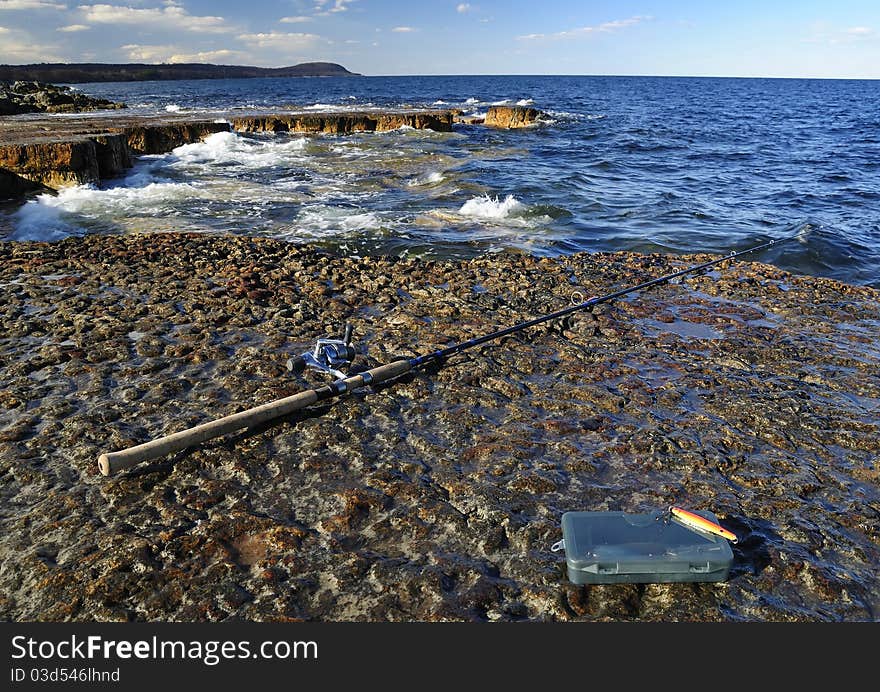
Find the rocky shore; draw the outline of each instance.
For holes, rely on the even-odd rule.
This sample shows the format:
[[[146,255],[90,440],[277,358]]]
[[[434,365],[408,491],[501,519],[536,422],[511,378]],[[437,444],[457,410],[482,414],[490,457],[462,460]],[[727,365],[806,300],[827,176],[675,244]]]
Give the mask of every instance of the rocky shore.
[[[527,127],[536,123],[543,114],[536,109],[510,106],[491,107],[485,119],[476,123],[465,120],[456,110],[399,110],[359,112],[280,112],[216,113],[212,118],[195,118],[186,115],[87,117],[59,119],[0,119],[0,199],[19,199],[35,191],[57,190],[66,186],[94,183],[122,175],[139,155],[167,153],[180,145],[197,142],[216,132],[289,132],[307,134],[347,134],[355,132],[381,132],[407,127],[445,132],[451,131],[456,123],[476,124],[505,129]]]
[[[429,351],[565,306],[574,290],[590,296],[646,280],[703,259],[620,253],[581,254],[552,260],[505,253],[463,262],[338,256],[273,240],[189,235],[72,237],[54,244],[0,243],[0,493],[0,617],[9,620],[291,620],[876,621],[880,607],[880,292],[752,263],[723,265],[715,272],[644,292],[453,358],[446,366],[352,395],[245,434],[232,435],[109,478],[98,475],[97,456],[322,383],[319,374],[290,375],[283,363],[350,321],[358,341],[358,369]],[[560,515],[569,510],[651,511],[673,504],[711,511],[740,537],[727,583],[575,586],[567,581],[563,558],[549,549],[560,537]]]
[[[30,113],[74,113],[99,110],[113,110],[126,108],[126,104],[88,96],[68,87],[33,81],[15,81],[10,84],[0,84],[0,116]]]

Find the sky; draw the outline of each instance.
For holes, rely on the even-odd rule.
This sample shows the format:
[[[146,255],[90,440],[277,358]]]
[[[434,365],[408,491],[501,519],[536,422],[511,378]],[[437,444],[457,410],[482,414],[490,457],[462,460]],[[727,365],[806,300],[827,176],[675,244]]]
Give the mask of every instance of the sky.
[[[275,0],[106,0],[0,0],[0,63],[75,62],[212,63],[277,67],[312,61],[329,61],[366,75],[542,74],[861,78],[880,78],[880,0],[734,0],[722,3],[709,0],[527,0],[452,2],[445,0]]]

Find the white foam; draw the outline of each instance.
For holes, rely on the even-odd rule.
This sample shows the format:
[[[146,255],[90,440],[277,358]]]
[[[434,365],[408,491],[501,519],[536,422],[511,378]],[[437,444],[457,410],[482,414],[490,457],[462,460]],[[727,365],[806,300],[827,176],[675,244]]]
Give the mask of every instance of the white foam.
[[[534,104],[534,100],[530,98],[525,98],[527,99],[522,99],[517,101],[516,104],[518,106],[527,106],[532,105]]]
[[[521,214],[527,210],[527,206],[522,203],[512,195],[507,195],[502,201],[495,197],[490,197],[489,194],[473,198],[464,203],[459,210],[459,214],[470,217],[485,219],[502,219]]]
[[[545,122],[572,121],[585,121],[601,120],[607,117],[605,114],[588,114],[576,113],[564,111],[549,110],[545,111],[546,115],[551,116],[554,120],[545,120]]]
[[[66,222],[62,217],[61,210],[57,207],[47,202],[47,198],[52,198],[50,194],[44,194],[30,201],[18,210],[14,216],[15,229],[9,236],[11,240],[24,241],[50,241],[59,240],[65,237],[82,233],[81,229]]]
[[[440,99],[433,101],[432,105],[445,105],[448,103],[445,101]]]
[[[511,103],[511,99],[504,99],[502,100],[493,102],[489,105],[496,106],[502,106],[507,105]]]
[[[424,175],[407,182],[407,186],[412,187],[436,184],[444,181],[445,179],[444,175],[438,171],[432,171]]]
[[[170,104],[165,106],[165,111],[173,113],[176,113],[181,112],[182,109],[180,105],[174,104]]]
[[[200,142],[180,146],[172,151],[167,160],[172,168],[189,168],[197,166],[214,165],[238,166],[247,169],[259,169],[282,165],[301,156],[308,145],[305,137],[266,140],[258,141],[242,137],[233,132],[219,132],[211,135]]]
[[[378,216],[373,212],[366,212],[358,214],[354,214],[347,216],[341,220],[340,225],[343,230],[347,231],[376,229],[380,227],[380,221]]]
[[[335,104],[321,103],[317,103],[301,107],[295,110],[304,111],[312,111],[328,113],[359,113],[367,111],[380,111],[383,109],[372,102],[361,103],[357,102]]]
[[[471,105],[476,104],[480,102],[478,99],[472,97],[465,100],[465,104],[467,104]]]
[[[350,235],[354,233],[379,229],[383,223],[376,213],[362,210],[325,205],[315,205],[302,210],[298,217],[289,230],[281,234],[281,237],[292,240],[311,238],[323,238],[341,235]]]
[[[92,221],[111,222],[115,216],[136,214],[159,215],[171,213],[177,201],[193,197],[197,189],[186,183],[151,183],[130,187],[126,186],[129,181],[146,180],[149,173],[139,173],[125,179],[123,186],[106,189],[100,189],[88,184],[62,189],[57,195],[42,194],[19,209],[14,216],[16,229],[11,235],[12,240],[31,240],[50,241],[84,233]]]

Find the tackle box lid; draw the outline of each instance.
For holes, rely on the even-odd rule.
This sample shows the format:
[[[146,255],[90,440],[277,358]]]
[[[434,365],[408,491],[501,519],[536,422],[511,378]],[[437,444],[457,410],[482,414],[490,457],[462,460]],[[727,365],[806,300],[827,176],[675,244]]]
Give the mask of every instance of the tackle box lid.
[[[688,527],[670,515],[669,511],[659,511],[637,514],[621,512],[599,512],[581,511],[564,513],[561,520],[563,540],[554,546],[555,551],[564,548],[569,580],[576,584],[629,582],[635,583],[703,581],[724,581],[734,556],[728,541],[722,537]],[[699,515],[717,524],[715,515],[707,511],[697,511]]]

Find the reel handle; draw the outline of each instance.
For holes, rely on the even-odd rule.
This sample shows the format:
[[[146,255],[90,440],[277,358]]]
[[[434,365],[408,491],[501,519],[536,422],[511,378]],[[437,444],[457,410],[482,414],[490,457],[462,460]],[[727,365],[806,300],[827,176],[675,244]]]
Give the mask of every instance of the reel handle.
[[[287,370],[296,374],[300,374],[307,368],[307,363],[303,356],[297,356],[287,360],[286,364]]]
[[[353,326],[346,323],[342,339],[319,338],[313,351],[305,353],[287,360],[286,366],[289,371],[298,375],[310,367],[323,372],[331,374],[338,379],[344,379],[348,376],[343,371],[348,369],[356,356],[356,352],[352,344]]]

